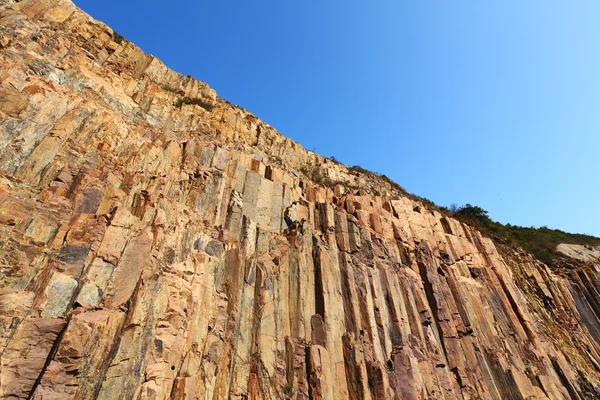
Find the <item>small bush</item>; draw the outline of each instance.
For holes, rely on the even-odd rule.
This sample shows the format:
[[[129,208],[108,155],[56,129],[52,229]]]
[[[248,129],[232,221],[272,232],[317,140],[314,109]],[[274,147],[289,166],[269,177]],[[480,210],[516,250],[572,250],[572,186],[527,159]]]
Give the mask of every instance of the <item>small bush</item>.
[[[400,185],[385,175],[377,175],[381,178],[386,182],[394,189],[398,191],[403,194],[408,194],[408,192]]]
[[[356,165],[349,168],[349,169],[354,172],[359,173],[365,174],[371,172],[367,170],[358,165]]]
[[[113,31],[113,36],[112,40],[118,44],[121,44],[125,39],[122,35],[115,31]]]
[[[393,364],[391,360],[388,360],[386,363],[386,367],[388,371],[394,371],[394,369]]]
[[[517,244],[525,250],[532,254],[539,260],[550,266],[558,259],[562,256],[555,251],[557,245],[562,243],[600,246],[600,238],[582,234],[572,234],[555,229],[551,229],[545,226],[539,228],[531,227],[524,227],[508,224],[504,225],[494,221],[488,216],[488,212],[480,207],[467,204],[461,207],[451,206],[454,211],[450,213],[453,217],[478,229],[488,236],[503,243],[512,242]]]
[[[302,166],[300,169],[301,172],[305,175],[309,177],[312,177],[312,169],[306,166]]]
[[[461,218],[469,220],[474,220],[480,223],[485,225],[489,225],[492,221],[488,216],[488,212],[480,207],[476,206],[471,206],[473,205],[467,203],[465,206],[458,208],[454,213],[454,217]]]
[[[174,103],[175,108],[181,108],[184,104],[188,105],[193,104],[198,105],[208,111],[212,111],[215,107],[214,105],[204,100],[199,98],[195,98],[183,97]]]
[[[283,391],[284,395],[289,398],[291,398],[293,395],[293,386],[289,383],[288,383],[284,386]]]

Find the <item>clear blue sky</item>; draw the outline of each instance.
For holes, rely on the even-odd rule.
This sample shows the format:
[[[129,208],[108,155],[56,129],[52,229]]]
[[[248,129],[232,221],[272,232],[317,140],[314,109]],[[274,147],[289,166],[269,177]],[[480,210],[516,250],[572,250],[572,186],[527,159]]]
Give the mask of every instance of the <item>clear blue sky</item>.
[[[389,176],[411,192],[443,205],[471,203],[487,209],[494,220],[526,226],[543,226],[600,236],[600,2],[593,0],[568,2],[548,0],[468,1],[416,1],[402,0],[354,1],[235,1],[75,0],[78,5],[178,71],[207,82],[222,97],[245,108],[301,144],[326,156],[333,156],[348,165],[357,165]]]

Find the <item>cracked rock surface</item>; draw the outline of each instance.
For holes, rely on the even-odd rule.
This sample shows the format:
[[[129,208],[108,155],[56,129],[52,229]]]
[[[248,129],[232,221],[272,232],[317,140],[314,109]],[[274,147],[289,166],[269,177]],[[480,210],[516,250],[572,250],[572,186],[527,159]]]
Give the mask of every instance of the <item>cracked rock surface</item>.
[[[204,83],[176,73],[83,12],[68,0],[0,0],[0,399],[600,399],[600,280],[597,261],[588,258],[567,271],[552,270],[520,249],[494,243],[474,229],[417,202],[383,179],[353,171],[303,148],[245,110],[222,99]]]

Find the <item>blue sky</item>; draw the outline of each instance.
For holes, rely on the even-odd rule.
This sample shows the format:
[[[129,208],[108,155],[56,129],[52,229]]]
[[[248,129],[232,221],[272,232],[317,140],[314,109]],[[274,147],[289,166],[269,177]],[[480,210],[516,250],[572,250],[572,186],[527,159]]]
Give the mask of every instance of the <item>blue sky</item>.
[[[76,4],[176,70],[207,82],[220,96],[247,109],[305,147],[344,162],[388,175],[411,192],[443,205],[471,203],[488,210],[493,220],[525,226],[543,226],[600,236],[600,51],[600,1],[509,0],[492,2],[380,0],[376,1],[206,1],[75,0]]]

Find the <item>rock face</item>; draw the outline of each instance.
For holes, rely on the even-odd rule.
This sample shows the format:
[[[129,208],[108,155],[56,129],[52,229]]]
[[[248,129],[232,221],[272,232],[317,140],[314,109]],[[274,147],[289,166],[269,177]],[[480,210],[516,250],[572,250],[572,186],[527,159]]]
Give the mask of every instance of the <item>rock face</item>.
[[[384,179],[353,171],[304,149],[246,111],[219,98],[205,83],[177,74],[65,0],[1,0],[0,15],[0,399],[600,399],[600,281],[596,266],[590,263],[562,271],[552,270],[521,250],[494,243],[476,231],[408,197]]]
[[[571,244],[566,244],[562,243],[557,246],[556,250],[561,253],[573,259],[585,262],[593,262],[600,263],[600,246],[591,246]]]

